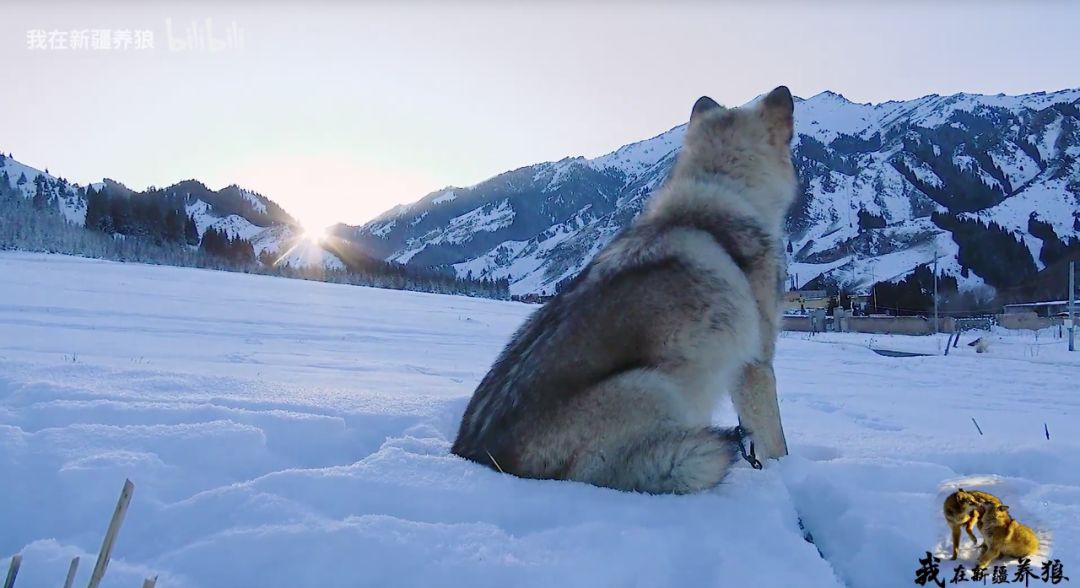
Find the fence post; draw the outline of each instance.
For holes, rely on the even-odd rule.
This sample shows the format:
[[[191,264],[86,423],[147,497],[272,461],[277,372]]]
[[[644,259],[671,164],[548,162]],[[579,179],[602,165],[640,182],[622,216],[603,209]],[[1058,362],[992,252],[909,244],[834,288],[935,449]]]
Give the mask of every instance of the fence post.
[[[134,486],[130,480],[125,480],[123,488],[115,510],[107,530],[88,588],[98,588],[107,568],[115,541],[133,493]]]
[[[11,559],[7,575],[4,584],[4,588],[13,588],[21,563],[22,558],[21,554],[15,554]]]
[[[1075,351],[1074,334],[1076,329],[1075,302],[1076,287],[1075,282],[1075,261],[1071,261],[1069,267],[1069,293],[1068,304],[1069,334],[1068,347],[1069,351]]]
[[[71,588],[73,584],[76,573],[79,565],[80,559],[79,557],[74,557],[71,562],[69,568],[64,584],[64,588]]]

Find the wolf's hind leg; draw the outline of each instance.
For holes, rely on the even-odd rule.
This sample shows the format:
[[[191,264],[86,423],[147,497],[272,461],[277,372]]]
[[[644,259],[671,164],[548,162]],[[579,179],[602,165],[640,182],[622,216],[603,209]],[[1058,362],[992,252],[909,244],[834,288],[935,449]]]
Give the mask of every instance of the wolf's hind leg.
[[[561,430],[575,441],[572,448],[566,443],[553,444],[571,452],[565,473],[566,478],[617,489],[653,493],[689,493],[708,489],[720,483],[734,460],[738,447],[734,431],[707,427],[707,420],[697,415],[674,380],[659,372],[651,370],[631,370],[600,383],[576,398],[553,430]]]

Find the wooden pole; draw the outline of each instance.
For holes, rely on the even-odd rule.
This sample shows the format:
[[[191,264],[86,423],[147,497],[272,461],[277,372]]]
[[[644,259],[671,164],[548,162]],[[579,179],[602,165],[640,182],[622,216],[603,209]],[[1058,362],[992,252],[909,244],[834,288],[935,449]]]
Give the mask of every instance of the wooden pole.
[[[4,588],[13,588],[21,563],[22,558],[21,554],[17,554],[12,557],[4,584]]]
[[[939,256],[937,248],[935,246],[935,252],[933,274],[933,295],[934,299],[933,302],[934,306],[933,310],[934,316],[934,332],[935,334],[939,333],[938,292],[938,256]]]
[[[64,584],[64,588],[71,588],[73,585],[74,579],[79,565],[80,559],[79,557],[74,557],[71,562],[69,568]]]
[[[1071,261],[1069,267],[1069,288],[1068,309],[1069,331],[1068,347],[1069,351],[1075,351],[1075,342],[1074,335],[1076,327],[1076,323],[1077,319],[1075,315],[1075,295],[1076,291],[1075,278],[1075,262]]]
[[[94,569],[87,588],[98,588],[107,568],[116,537],[121,526],[133,493],[134,486],[130,480],[126,480],[112,518],[109,525]]]

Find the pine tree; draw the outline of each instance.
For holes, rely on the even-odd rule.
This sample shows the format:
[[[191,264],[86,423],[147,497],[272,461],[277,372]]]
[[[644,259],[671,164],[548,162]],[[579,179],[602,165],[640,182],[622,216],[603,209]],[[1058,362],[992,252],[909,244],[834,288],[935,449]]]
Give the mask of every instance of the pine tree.
[[[35,208],[41,210],[47,207],[49,199],[49,195],[45,177],[39,174],[35,179],[35,192],[32,201]]]
[[[879,229],[887,227],[886,219],[882,216],[875,215],[869,212],[864,209],[860,209],[857,215],[858,217],[858,224],[860,232],[871,229]]]
[[[104,191],[95,190],[92,186],[87,188],[86,193],[86,217],[85,224],[86,228],[108,233],[112,233],[114,230],[110,212],[109,200]]]
[[[188,245],[198,245],[200,239],[196,223],[193,216],[186,216],[185,227],[185,240]]]
[[[131,198],[121,195],[116,195],[108,198],[109,213],[112,223],[112,232],[128,235],[133,234],[134,225],[133,221],[133,217],[130,204]]]

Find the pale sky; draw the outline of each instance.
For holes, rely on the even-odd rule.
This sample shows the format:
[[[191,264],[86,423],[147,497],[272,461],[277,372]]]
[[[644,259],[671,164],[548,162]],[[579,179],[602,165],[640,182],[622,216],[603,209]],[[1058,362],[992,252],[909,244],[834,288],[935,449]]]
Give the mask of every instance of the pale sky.
[[[1012,94],[1080,86],[1080,2],[648,2],[357,2],[215,2],[119,1],[64,3],[6,1],[0,8],[0,151],[84,185],[108,176],[139,190],[195,177],[216,189],[235,182],[271,197],[306,224],[360,223],[398,203],[409,202],[446,185],[468,185],[513,168],[572,155],[596,156],[683,123],[694,100],[703,93],[734,106],[783,83],[802,97],[830,89],[857,101],[880,101],[962,91]],[[154,48],[88,49],[30,48],[30,30],[61,31],[50,43],[75,39],[69,31],[96,30],[153,32]],[[167,18],[177,43],[195,23],[205,32],[209,18],[212,35],[224,41],[229,30],[242,30],[242,46],[216,50],[170,50]]]

